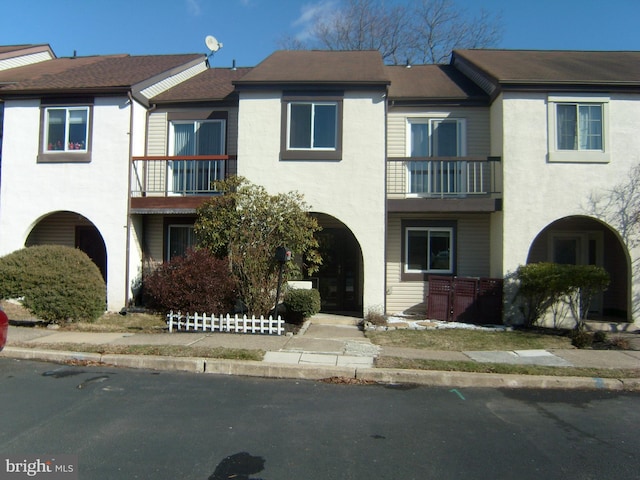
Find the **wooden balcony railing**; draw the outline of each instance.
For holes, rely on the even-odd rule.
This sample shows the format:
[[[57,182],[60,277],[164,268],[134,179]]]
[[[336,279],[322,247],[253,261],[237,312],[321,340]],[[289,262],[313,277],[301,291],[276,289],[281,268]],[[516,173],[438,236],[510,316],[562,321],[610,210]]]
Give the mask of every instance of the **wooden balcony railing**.
[[[502,191],[502,173],[500,157],[470,157],[388,157],[387,172],[387,194],[391,197],[399,198],[406,197],[425,197],[438,198],[482,196],[499,196]]]
[[[198,156],[155,156],[133,157],[131,169],[131,197],[152,197],[202,195],[211,195],[216,193],[214,182],[222,180],[237,173],[237,157],[229,155],[202,155]]]

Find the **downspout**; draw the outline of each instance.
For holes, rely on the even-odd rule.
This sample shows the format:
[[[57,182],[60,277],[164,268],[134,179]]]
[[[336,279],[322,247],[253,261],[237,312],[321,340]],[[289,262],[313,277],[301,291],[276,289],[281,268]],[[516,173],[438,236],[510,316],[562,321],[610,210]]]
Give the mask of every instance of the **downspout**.
[[[131,211],[131,176],[133,152],[133,139],[134,117],[134,99],[130,90],[127,93],[130,105],[129,145],[129,151],[127,167],[127,188],[126,227],[126,238],[125,261],[125,303],[121,313],[126,313],[129,303],[130,277],[130,250],[131,218],[130,209]]]

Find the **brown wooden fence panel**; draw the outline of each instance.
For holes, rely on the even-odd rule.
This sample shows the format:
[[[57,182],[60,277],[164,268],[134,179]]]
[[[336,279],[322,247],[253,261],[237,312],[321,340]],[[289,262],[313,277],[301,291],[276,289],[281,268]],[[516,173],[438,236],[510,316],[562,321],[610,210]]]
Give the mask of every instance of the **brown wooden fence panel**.
[[[494,278],[480,278],[478,288],[478,297],[477,301],[478,311],[478,321],[483,324],[491,323],[492,324],[502,324],[503,296],[503,280]]]
[[[428,280],[429,284],[428,302],[428,318],[436,320],[449,321],[451,313],[451,297],[453,277],[439,276],[429,276]]]
[[[458,322],[472,323],[476,321],[476,309],[477,288],[478,280],[471,278],[462,278],[456,277],[453,282],[453,294],[452,299],[453,307],[452,320]]]
[[[428,276],[429,288],[427,304],[427,310],[428,318],[436,320],[486,324],[488,323],[497,324],[502,323],[502,299],[503,283],[502,279],[488,278],[473,278],[442,276]]]

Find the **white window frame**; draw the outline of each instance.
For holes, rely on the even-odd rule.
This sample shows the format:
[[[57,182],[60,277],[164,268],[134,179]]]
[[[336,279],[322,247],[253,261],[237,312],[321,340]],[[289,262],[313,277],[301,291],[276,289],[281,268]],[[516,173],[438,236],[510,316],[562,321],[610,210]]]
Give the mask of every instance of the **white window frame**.
[[[608,96],[596,95],[567,95],[556,94],[548,96],[547,101],[548,131],[548,162],[554,162],[577,163],[606,163],[610,162],[609,125],[609,105],[610,99]],[[568,104],[579,106],[582,105],[599,105],[602,110],[602,148],[599,150],[577,149],[573,150],[562,150],[558,148],[557,105]]]
[[[338,133],[339,125],[339,106],[337,101],[289,101],[287,104],[287,133],[286,142],[287,150],[292,151],[322,151],[334,152],[338,149],[339,139],[339,131]],[[311,116],[310,147],[291,147],[291,127],[292,123],[291,112],[292,105],[311,105]],[[317,106],[333,106],[335,115],[334,126],[335,124],[334,132],[333,147],[317,147],[313,145],[315,126],[315,110]]]
[[[221,123],[220,136],[221,151],[220,155],[224,155],[226,151],[226,131],[227,123],[225,119],[206,119],[204,120],[173,120],[169,122],[169,151],[171,156],[177,155],[175,151],[175,125],[192,125],[194,134],[196,133],[200,125],[206,123]],[[174,170],[184,167],[185,162],[199,162],[195,160],[186,160],[182,161],[178,160],[176,166],[171,159],[167,164],[168,170],[167,194],[172,195],[183,195],[192,189],[175,188],[175,185],[168,186],[173,183]],[[225,162],[221,160],[211,160],[219,169],[219,176],[222,180],[225,176]],[[196,191],[195,193],[206,193],[210,191],[208,188],[201,192]],[[203,155],[208,155],[204,154],[195,153],[194,156]]]
[[[43,148],[42,146],[43,153],[55,155],[61,153],[69,154],[74,153],[86,154],[89,150],[90,122],[90,106],[51,106],[44,109],[44,123]],[[49,125],[49,113],[54,110],[61,110],[65,111],[65,136],[63,148],[57,150],[48,148],[50,141],[49,136],[50,130]],[[69,148],[70,140],[69,142],[70,128],[70,113],[73,111],[84,111],[86,116],[86,124],[85,131],[84,148]]]
[[[406,274],[452,274],[454,270],[455,247],[454,240],[454,228],[450,227],[422,226],[405,226],[404,238],[405,244],[404,248],[403,271]],[[449,265],[447,269],[440,269],[428,268],[425,270],[409,268],[409,233],[412,231],[416,231],[427,232],[429,239],[427,243],[427,255],[430,249],[429,246],[430,237],[432,232],[447,233],[449,237]]]
[[[451,162],[456,162],[456,171],[459,167],[458,178],[455,179],[460,186],[461,192],[411,192],[411,169],[410,164],[407,165],[406,172],[406,192],[407,196],[415,197],[432,196],[450,196],[463,195],[467,189],[462,186],[466,183],[467,171],[467,162],[454,159],[467,156],[466,133],[466,119],[447,115],[431,115],[424,116],[411,116],[406,119],[406,156],[412,159],[413,143],[412,124],[428,124],[428,146],[427,159],[434,157],[432,137],[435,124],[443,122],[455,122],[457,126],[457,147],[458,155],[451,157],[442,157],[445,158],[451,158]],[[432,181],[429,181],[429,189],[430,189]]]

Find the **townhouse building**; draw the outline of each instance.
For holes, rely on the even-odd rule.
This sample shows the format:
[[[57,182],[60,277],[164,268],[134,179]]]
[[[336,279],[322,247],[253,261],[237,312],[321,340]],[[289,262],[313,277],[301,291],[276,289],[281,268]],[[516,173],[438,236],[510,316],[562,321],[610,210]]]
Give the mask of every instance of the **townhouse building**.
[[[640,253],[616,217],[595,207],[592,200],[614,191],[640,159],[640,73],[639,52],[563,52],[480,50],[456,50],[449,65],[385,66],[377,52],[277,51],[253,68],[209,68],[205,55],[120,56],[56,58],[48,46],[0,47],[0,98],[3,109],[2,166],[0,184],[0,256],[29,244],[60,243],[83,249],[96,261],[107,281],[109,310],[119,310],[131,302],[145,271],[192,246],[196,207],[215,192],[211,182],[237,174],[273,192],[300,191],[324,230],[318,234],[325,265],[309,280],[320,290],[323,310],[337,312],[425,312],[429,302],[430,277],[504,278],[526,262],[547,261],[601,265],[612,275],[611,287],[595,303],[592,316],[617,321],[634,321],[638,287],[636,262]],[[504,320],[517,320],[508,308]]]

